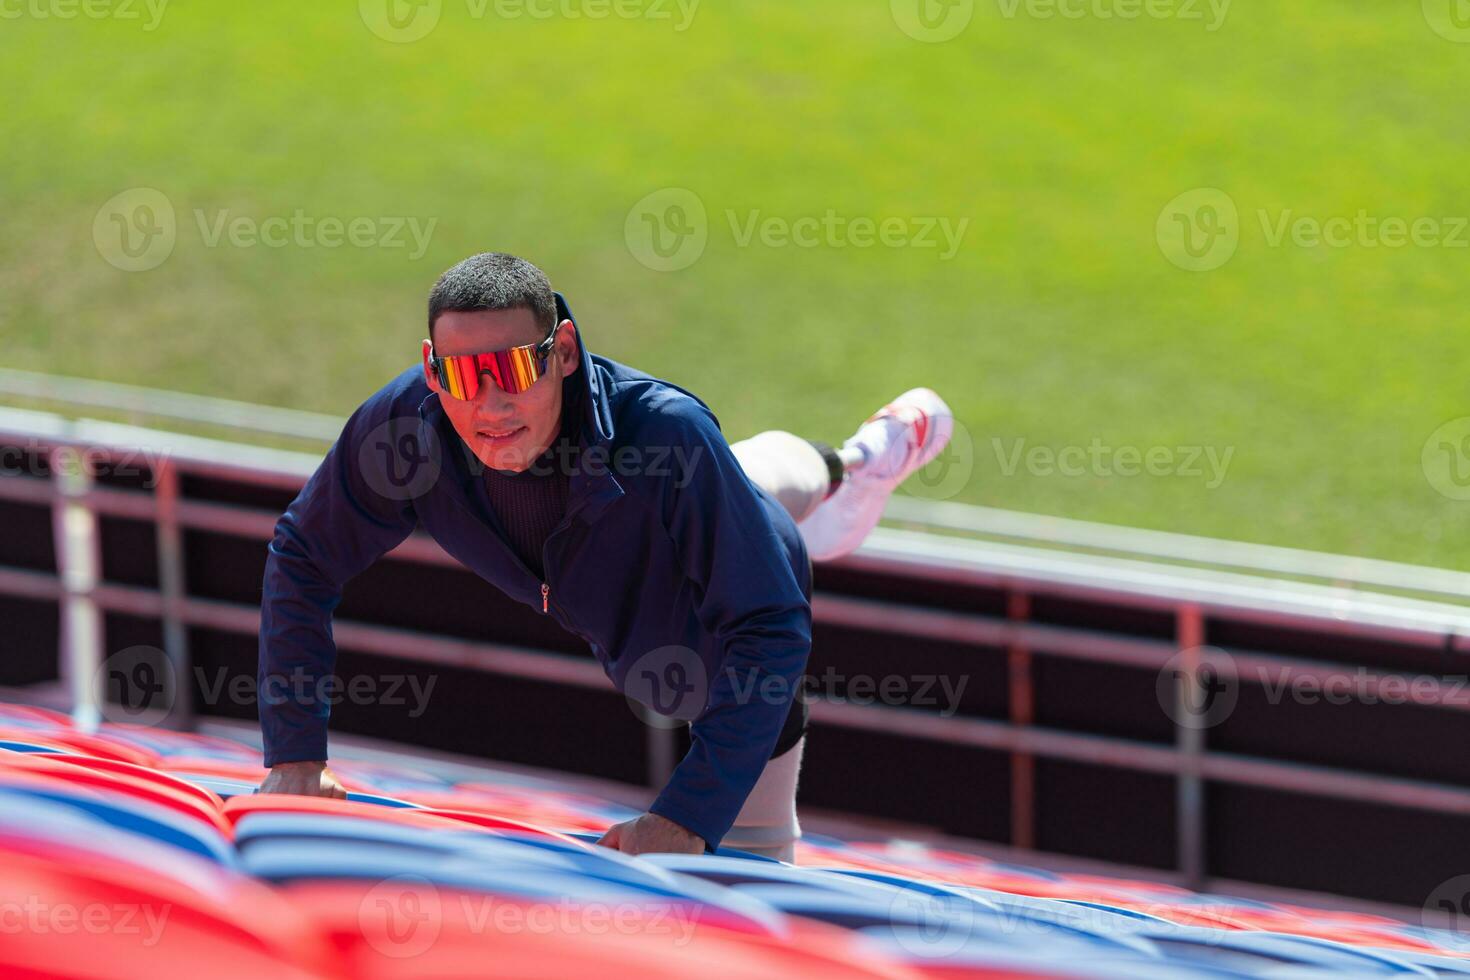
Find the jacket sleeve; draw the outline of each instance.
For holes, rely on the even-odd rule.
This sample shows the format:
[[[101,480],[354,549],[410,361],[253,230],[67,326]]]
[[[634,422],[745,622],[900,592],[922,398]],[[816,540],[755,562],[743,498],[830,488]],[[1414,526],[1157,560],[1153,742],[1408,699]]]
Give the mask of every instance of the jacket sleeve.
[[[681,437],[692,461],[667,487],[664,518],[684,571],[695,585],[701,626],[720,642],[721,658],[708,679],[710,689],[702,712],[691,723],[692,746],[650,809],[698,834],[714,849],[726,835],[769,759],[801,682],[811,647],[811,608],[793,565],[788,544],[779,536],[766,507],[724,438],[713,415],[701,403],[692,402]]]
[[[394,419],[389,388],[368,399],[349,419],[340,436],[304,488],[279,519],[269,546],[263,582],[258,668],[258,706],[266,767],[283,762],[326,759],[329,706],[318,683],[333,671],[337,654],[330,623],[344,584],[406,538],[417,524],[411,500],[403,499],[402,462],[391,457],[412,443],[417,416]],[[390,476],[387,467],[399,465]]]

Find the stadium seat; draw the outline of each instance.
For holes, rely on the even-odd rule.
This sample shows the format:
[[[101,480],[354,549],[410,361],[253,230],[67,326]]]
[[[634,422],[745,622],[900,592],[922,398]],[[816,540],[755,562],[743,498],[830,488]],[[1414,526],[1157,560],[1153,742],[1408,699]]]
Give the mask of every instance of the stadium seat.
[[[0,727],[0,739],[13,740],[33,744],[51,746],[64,751],[127,762],[155,768],[160,758],[157,753],[102,734],[88,734],[72,730],[58,729],[27,729],[15,727]]]
[[[53,745],[47,745],[30,742],[0,739],[0,750],[27,753],[69,754],[71,750],[65,750]]]
[[[333,952],[318,933],[303,926],[283,899],[246,877],[233,878],[211,893],[187,886],[174,877],[139,872],[137,868],[94,857],[88,860],[0,850],[0,906],[31,918],[28,928],[9,930],[0,946],[0,973],[9,977],[24,969],[50,977],[145,976],[208,976],[212,978],[323,977],[333,969]]]
[[[1048,871],[938,848],[810,834],[797,843],[797,866],[725,847],[711,855],[652,854],[636,858],[595,844],[609,825],[639,811],[506,773],[460,783],[422,767],[381,761],[334,763],[350,793],[346,800],[255,793],[264,773],[256,748],[216,737],[109,724],[86,734],[59,716],[0,708],[0,903],[14,886],[65,903],[167,902],[175,917],[152,958],[124,936],[0,944],[0,976],[77,972],[93,961],[129,974],[155,963],[157,976],[406,977],[485,971],[547,977],[596,970],[599,979],[690,975],[939,978],[1082,975],[1097,978],[1234,977],[1271,971],[1303,975],[1470,975],[1470,956],[1459,936],[1376,916],[1206,895],[1151,881]],[[622,929],[607,928],[612,910],[627,915]],[[496,915],[522,917],[510,929]]]
[[[843,931],[809,925],[783,938],[739,933],[658,908],[550,905],[502,899],[486,905],[483,896],[440,889],[429,892],[414,884],[295,885],[285,891],[340,944],[353,975],[376,978],[473,975],[492,964],[495,972],[528,980],[551,980],[588,973],[602,980],[655,980],[717,974],[723,980],[793,976],[823,980],[878,978],[916,980],[918,975]],[[380,923],[356,913],[359,908],[382,911]],[[415,928],[407,922],[407,909],[421,914]],[[1004,976],[976,971],[970,976]]]
[[[1246,972],[1278,971],[1312,969],[1326,974],[1363,976],[1422,975],[1426,972],[1393,955],[1305,937],[1240,930],[1223,930],[1173,926],[1165,929],[1141,929],[1139,936],[1155,941],[1171,960],[1182,966],[1197,963],[1215,964]]]
[[[9,774],[0,777],[0,806],[7,800],[34,798],[60,803],[93,816],[109,826],[159,841],[226,865],[232,865],[236,859],[234,851],[223,837],[203,823],[168,809],[136,799],[102,800],[95,793],[35,784],[21,785]]]
[[[217,811],[222,806],[222,800],[217,795],[190,782],[159,769],[142,766],[117,760],[63,753],[52,756],[53,761],[105,773],[110,773],[151,783],[174,793],[179,793],[196,798],[200,804]]]
[[[60,784],[87,787],[107,791],[115,800],[131,797],[203,822],[223,837],[229,838],[231,826],[221,815],[222,800],[212,793],[163,773],[116,760],[67,755],[31,753],[0,756],[0,781],[19,773],[25,773]]]
[[[276,794],[256,794],[249,796],[235,796],[223,803],[222,813],[233,824],[246,814],[266,812],[314,813],[371,820],[378,820],[431,829],[465,830],[467,825],[463,822],[423,812],[416,807],[384,806],[371,802]]]

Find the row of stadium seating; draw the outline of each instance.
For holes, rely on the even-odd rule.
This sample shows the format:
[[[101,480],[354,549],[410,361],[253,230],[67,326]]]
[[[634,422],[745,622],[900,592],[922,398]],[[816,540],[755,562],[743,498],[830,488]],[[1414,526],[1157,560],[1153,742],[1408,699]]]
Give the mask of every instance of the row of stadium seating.
[[[977,977],[981,976],[1182,977],[1470,974],[1470,945],[1459,936],[1380,917],[1209,896],[1151,882],[1054,873],[911,844],[807,836],[793,866],[746,854],[626,856],[592,844],[607,826],[635,814],[623,806],[508,776],[456,782],[432,767],[341,761],[333,767],[350,791],[348,801],[252,794],[263,772],[256,749],[224,738],[112,724],[85,733],[60,714],[29,706],[0,705],[0,974],[7,976],[279,978],[507,976],[690,977]]]

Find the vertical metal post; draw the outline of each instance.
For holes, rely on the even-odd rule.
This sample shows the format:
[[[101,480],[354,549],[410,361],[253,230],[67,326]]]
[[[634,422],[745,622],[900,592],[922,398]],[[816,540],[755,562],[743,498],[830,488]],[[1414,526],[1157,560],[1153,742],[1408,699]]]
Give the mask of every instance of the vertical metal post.
[[[1016,848],[1035,849],[1035,758],[1029,753],[1017,751],[1011,755],[1011,842]],[[1023,729],[1034,724],[1034,690],[1031,652],[1019,638],[1019,630],[1015,630],[1007,651],[1009,716],[1012,724]],[[1014,591],[1007,594],[1007,618],[1012,626],[1021,626],[1029,620],[1031,607],[1029,594]]]
[[[159,583],[162,600],[162,631],[165,652],[172,670],[172,703],[167,719],[168,727],[193,731],[195,719],[188,636],[183,617],[186,586],[181,529],[178,520],[179,478],[177,469],[170,460],[164,459],[156,464],[154,474]]]
[[[49,461],[55,495],[53,506],[53,531],[57,568],[63,591],[60,606],[60,673],[63,686],[70,692],[74,724],[85,731],[95,730],[101,721],[105,686],[99,677],[103,666],[103,622],[93,596],[100,578],[100,549],[96,516],[85,501],[94,484],[89,458],[72,446],[56,446],[50,451]]]
[[[1205,730],[1202,724],[1186,722],[1195,715],[1190,706],[1206,704],[1206,699],[1200,675],[1200,664],[1204,639],[1203,615],[1196,604],[1184,604],[1177,609],[1176,638],[1180,653],[1179,683],[1176,688],[1176,745],[1180,754],[1180,769],[1177,781],[1177,828],[1178,866],[1187,887],[1202,888],[1204,876],[1204,798],[1201,760],[1205,747]]]
[[[653,723],[647,725],[646,743],[648,760],[647,776],[649,786],[655,790],[662,789],[675,768],[675,734],[673,728]],[[660,716],[652,715],[656,720]]]

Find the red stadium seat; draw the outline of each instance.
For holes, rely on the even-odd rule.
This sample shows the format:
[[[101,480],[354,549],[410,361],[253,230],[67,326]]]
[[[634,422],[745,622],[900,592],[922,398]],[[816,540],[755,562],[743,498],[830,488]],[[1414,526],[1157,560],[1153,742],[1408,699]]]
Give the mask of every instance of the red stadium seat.
[[[164,754],[165,758],[173,756],[197,756],[260,763],[261,757],[259,750],[225,738],[128,724],[110,723],[102,726],[99,733],[118,740]]]
[[[0,708],[0,726],[18,725],[26,727],[41,727],[59,729],[71,729],[74,725],[69,715],[53,710],[35,706],[12,704],[2,704]]]
[[[171,879],[101,859],[56,861],[46,857],[0,850],[0,908],[26,918],[25,928],[8,930],[0,949],[0,974],[10,976],[33,970],[49,977],[144,977],[162,979],[208,977],[212,980],[256,980],[263,975],[278,980],[338,975],[331,948],[266,887],[241,876],[217,895],[207,895]]]
[[[701,923],[695,915],[680,919],[659,911],[544,903],[462,892],[391,880],[374,884],[343,882],[295,884],[283,892],[335,940],[354,976],[386,979],[497,974],[529,980],[558,980],[570,976],[594,976],[601,980],[672,980],[713,975],[728,980],[797,976],[814,980],[916,980],[924,973],[878,953],[846,930],[796,921],[788,937],[772,937],[730,931]],[[967,975],[979,977],[1035,976],[1031,974],[971,970]]]
[[[57,762],[89,769],[133,777],[151,782],[174,791],[197,797],[200,802],[215,810],[219,810],[223,801],[213,792],[199,787],[179,777],[163,771],[120,761],[79,755],[55,755],[46,757]]]
[[[206,823],[225,839],[232,837],[234,826],[221,815],[222,802],[212,793],[156,773],[144,776],[135,774],[126,763],[117,771],[94,768],[85,760],[79,763],[74,756],[64,761],[62,756],[12,753],[0,759],[0,780],[18,772],[73,786],[80,786],[137,798]],[[104,765],[111,760],[101,760]]]
[[[257,784],[264,780],[268,772],[259,762],[235,761],[211,758],[188,756],[167,756],[162,759],[157,768],[163,771],[176,773],[186,777],[191,774],[243,780]]]
[[[231,797],[223,803],[221,813],[232,826],[248,814],[273,812],[302,814],[316,813],[341,817],[350,817],[422,828],[428,830],[472,831],[485,829],[459,819],[429,813],[419,809],[381,806],[375,804],[344,800],[276,794]]]
[[[55,729],[45,731],[16,727],[0,726],[0,739],[12,739],[19,741],[50,745],[66,751],[127,762],[148,767],[155,767],[161,758],[157,753],[101,734],[88,734],[76,731]]]
[[[568,795],[552,793],[539,794],[490,784],[461,784],[450,791],[434,792],[417,792],[408,794],[413,801],[428,806],[437,806],[456,809],[483,809],[501,816],[564,832],[603,832],[616,820],[606,814],[611,808],[604,802],[587,801]]]
[[[460,809],[436,808],[423,808],[417,812],[432,814],[493,830],[512,832],[556,839],[565,843],[578,843],[576,839],[561,833],[545,829],[526,822],[497,816],[492,813],[476,811],[473,803],[466,805],[462,803]]]

